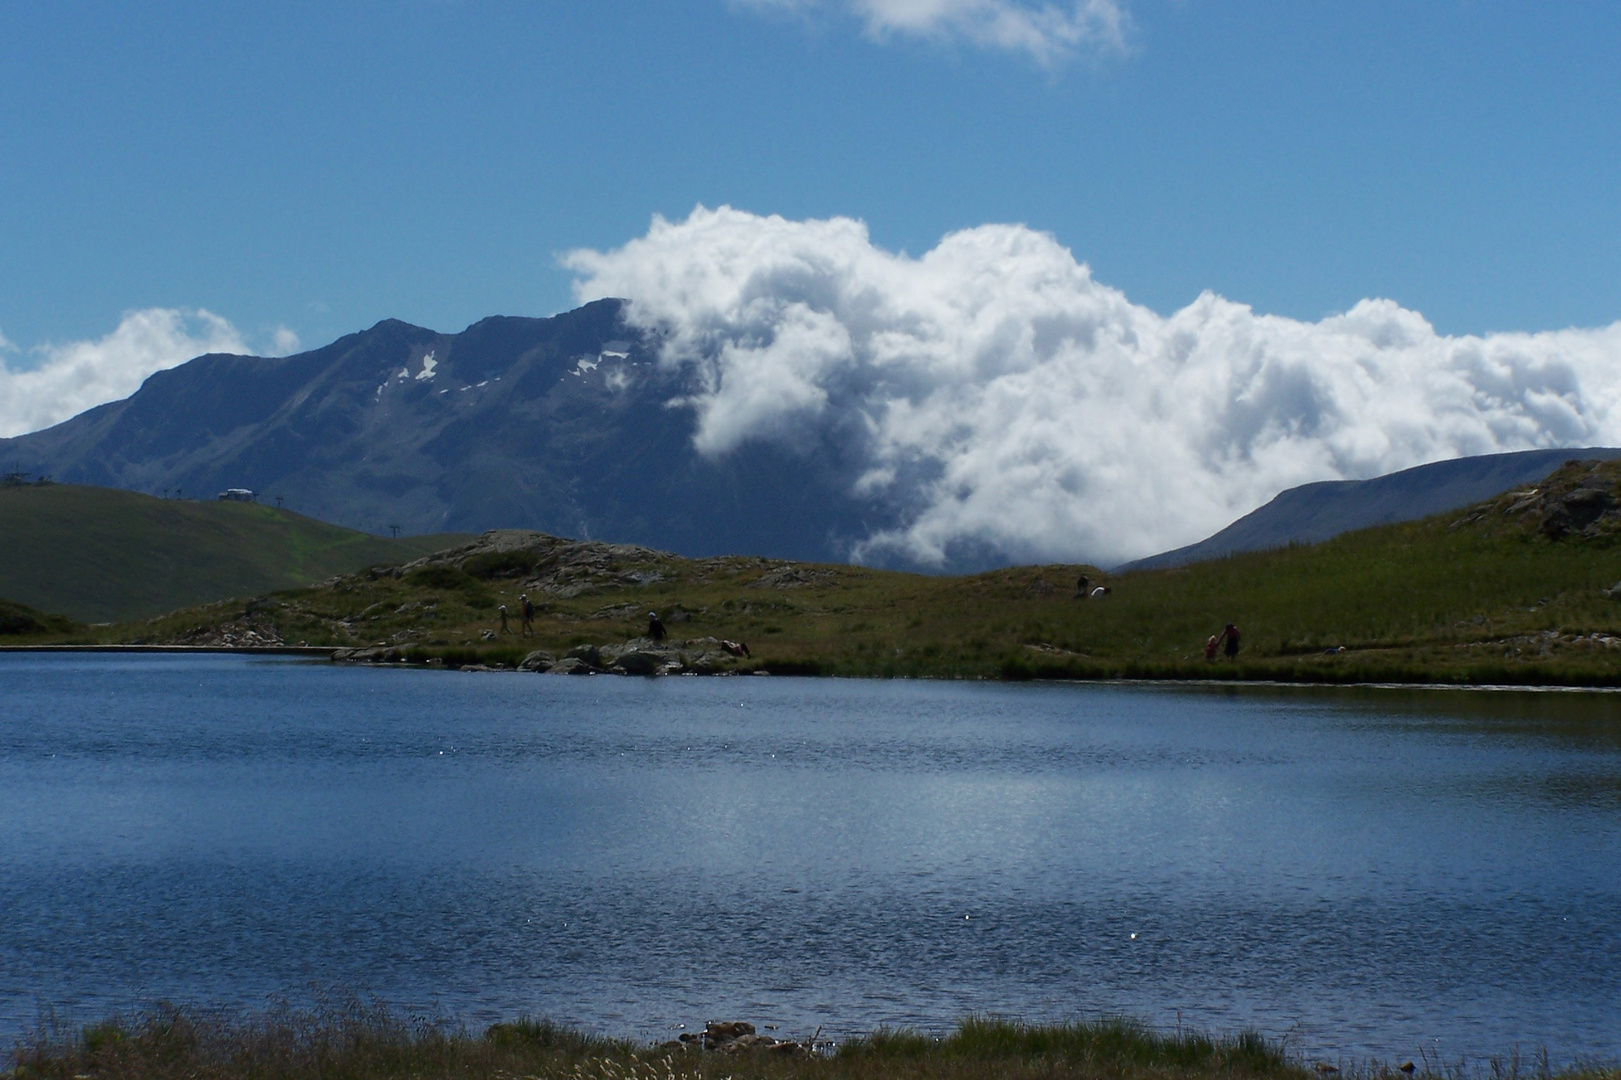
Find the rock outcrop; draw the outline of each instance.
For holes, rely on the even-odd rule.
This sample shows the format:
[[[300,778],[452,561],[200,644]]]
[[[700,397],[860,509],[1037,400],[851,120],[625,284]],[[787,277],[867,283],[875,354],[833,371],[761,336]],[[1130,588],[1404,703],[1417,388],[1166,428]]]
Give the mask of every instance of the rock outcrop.
[[[664,1045],[664,1049],[700,1049],[728,1054],[763,1053],[803,1057],[811,1057],[815,1046],[815,1037],[804,1042],[777,1039],[771,1036],[759,1034],[753,1024],[743,1021],[720,1022],[711,1020],[701,1032],[684,1032],[678,1039]]]
[[[666,578],[673,554],[635,545],[570,540],[531,530],[502,529],[485,532],[474,541],[425,556],[392,571],[397,577],[449,568],[483,580],[497,579],[516,580],[524,593],[570,598],[605,589],[653,584]]]
[[[1621,461],[1571,460],[1535,487],[1511,491],[1456,521],[1455,526],[1498,520],[1528,532],[1537,532],[1551,540],[1610,541],[1621,539]]]
[[[606,673],[623,675],[650,676],[682,674],[719,674],[735,669],[735,659],[720,640],[710,637],[688,640],[669,640],[657,642],[643,636],[620,644],[582,644],[574,647],[561,659],[553,659],[544,651],[532,652],[520,665],[523,670],[560,674]]]

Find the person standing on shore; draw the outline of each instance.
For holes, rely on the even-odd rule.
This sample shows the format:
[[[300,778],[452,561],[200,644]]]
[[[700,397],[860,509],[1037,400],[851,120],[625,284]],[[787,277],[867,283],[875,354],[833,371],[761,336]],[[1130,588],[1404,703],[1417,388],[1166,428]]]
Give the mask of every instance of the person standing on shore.
[[[526,594],[521,594],[519,598],[521,619],[521,632],[523,636],[533,636],[533,622],[535,607]]]
[[[1219,639],[1224,642],[1224,653],[1227,658],[1234,658],[1238,654],[1240,641],[1240,632],[1234,623],[1229,622],[1225,625]]]
[[[508,610],[506,605],[503,603],[498,605],[499,620],[500,624],[498,634],[510,634],[508,619]]]

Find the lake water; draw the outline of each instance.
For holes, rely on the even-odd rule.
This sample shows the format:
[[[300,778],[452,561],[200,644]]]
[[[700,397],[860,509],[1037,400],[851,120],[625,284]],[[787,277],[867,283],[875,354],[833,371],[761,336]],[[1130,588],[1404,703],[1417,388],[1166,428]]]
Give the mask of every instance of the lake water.
[[[529,1013],[650,1039],[717,1017],[848,1034],[896,1023],[939,1029],[972,1012],[1046,1020],[1125,1013],[1158,1025],[1261,1030],[1313,1058],[1442,1058],[1547,1049],[1555,1060],[1621,1058],[1621,696],[1541,693],[991,684],[745,678],[636,680],[339,668],[322,663],[227,656],[0,654],[0,1035],[17,1035],[49,1009],[83,1021],[156,999],[262,1007],[273,997],[350,991],[475,1025]]]

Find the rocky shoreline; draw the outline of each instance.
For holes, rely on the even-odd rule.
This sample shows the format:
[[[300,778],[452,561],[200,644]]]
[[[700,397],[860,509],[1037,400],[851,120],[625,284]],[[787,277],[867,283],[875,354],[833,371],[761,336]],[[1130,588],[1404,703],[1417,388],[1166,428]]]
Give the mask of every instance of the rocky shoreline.
[[[710,637],[685,640],[657,641],[641,636],[621,643],[576,645],[560,655],[544,649],[532,650],[516,666],[494,665],[486,663],[458,664],[433,655],[419,662],[432,666],[453,667],[465,671],[512,671],[564,675],[607,674],[637,676],[769,674],[765,669],[745,666],[750,653],[743,643]],[[332,651],[331,658],[336,663],[386,665],[411,663],[413,650],[396,646],[376,646],[364,648],[343,648]]]

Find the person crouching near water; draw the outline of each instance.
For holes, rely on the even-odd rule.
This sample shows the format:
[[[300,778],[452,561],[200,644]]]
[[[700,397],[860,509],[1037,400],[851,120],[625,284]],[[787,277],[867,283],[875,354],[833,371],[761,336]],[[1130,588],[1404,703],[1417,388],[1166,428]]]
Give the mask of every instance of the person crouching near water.
[[[653,641],[664,641],[667,635],[665,627],[655,612],[648,612],[649,624],[647,634]]]
[[[1224,643],[1224,655],[1230,659],[1236,657],[1239,651],[1240,635],[1239,630],[1234,623],[1230,622],[1225,625],[1220,636],[1219,640]]]

